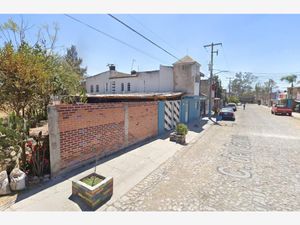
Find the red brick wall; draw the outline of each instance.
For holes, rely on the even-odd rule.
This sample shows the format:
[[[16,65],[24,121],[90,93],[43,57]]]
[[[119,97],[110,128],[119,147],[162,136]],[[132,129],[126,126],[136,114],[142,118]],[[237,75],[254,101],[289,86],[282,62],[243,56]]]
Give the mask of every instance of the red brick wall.
[[[129,144],[132,144],[153,136],[157,135],[158,129],[158,113],[157,104],[149,103],[140,104],[138,103],[129,103],[128,113],[129,125],[128,140]]]
[[[125,126],[125,105],[128,104],[128,145],[136,143],[150,137],[156,136],[158,132],[158,127],[157,102],[138,102],[136,103],[101,103],[93,104],[71,105],[57,105],[56,107],[58,114],[58,125],[60,136],[60,166],[62,169],[79,163],[94,157],[96,155],[101,157],[112,153],[126,147]],[[92,152],[92,147],[95,147],[95,152]]]

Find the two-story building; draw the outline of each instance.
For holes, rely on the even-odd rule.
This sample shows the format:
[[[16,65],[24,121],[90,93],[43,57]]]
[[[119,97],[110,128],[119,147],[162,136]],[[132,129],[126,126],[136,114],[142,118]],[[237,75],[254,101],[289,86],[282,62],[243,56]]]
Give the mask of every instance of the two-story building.
[[[201,65],[189,56],[187,56],[177,61],[171,66],[160,65],[158,70],[146,71],[131,71],[131,73],[126,73],[118,71],[114,65],[109,65],[109,70],[86,78],[85,84],[88,97],[95,97],[104,98],[107,96],[112,97],[112,95],[120,96],[125,98],[129,96],[156,94],[175,94],[182,93],[180,99],[180,121],[187,123],[200,117],[200,69]]]
[[[200,82],[200,64],[187,55],[186,57],[174,63],[173,66],[166,66],[160,65],[159,70],[147,71],[131,71],[131,73],[126,73],[117,71],[115,65],[109,65],[109,70],[86,78],[85,84],[87,93],[91,95],[104,94],[115,94],[138,93],[146,93],[183,92],[187,95],[192,96],[194,95],[199,96]]]

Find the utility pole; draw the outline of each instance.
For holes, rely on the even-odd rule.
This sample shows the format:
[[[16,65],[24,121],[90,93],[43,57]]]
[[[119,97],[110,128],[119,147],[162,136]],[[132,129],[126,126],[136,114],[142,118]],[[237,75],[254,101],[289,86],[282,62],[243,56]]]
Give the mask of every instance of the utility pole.
[[[270,90],[269,97],[269,103],[271,107],[272,105],[272,90],[273,92],[272,88],[273,83],[271,86],[272,81],[271,83],[271,81],[273,80],[269,79],[269,92]]]
[[[213,57],[215,52],[218,56],[218,50],[216,51],[214,51],[214,46],[218,46],[218,45],[222,46],[222,43],[212,43],[208,45],[204,45],[204,48],[210,47],[211,49],[211,59],[209,68],[210,70],[209,88],[209,111],[208,115],[210,120],[211,118],[211,108],[212,104],[211,100],[212,96],[211,97],[212,87],[213,71]]]

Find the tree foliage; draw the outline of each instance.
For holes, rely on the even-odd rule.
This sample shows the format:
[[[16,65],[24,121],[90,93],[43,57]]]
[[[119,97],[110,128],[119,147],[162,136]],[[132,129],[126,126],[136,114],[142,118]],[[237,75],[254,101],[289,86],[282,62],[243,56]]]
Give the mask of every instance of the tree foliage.
[[[228,103],[236,103],[236,104],[240,102],[238,97],[236,96],[229,96],[227,100]]]
[[[253,88],[252,86],[255,81],[258,78],[251,73],[247,72],[243,73],[239,72],[240,73],[236,73],[235,77],[233,80],[231,85],[232,93],[238,96],[242,96],[243,95],[251,92]]]
[[[255,88],[254,93],[255,91],[255,96],[256,100],[261,100],[265,103],[271,102],[272,94],[274,91],[274,89],[278,87],[276,82],[272,79],[269,79],[269,80],[265,82],[262,84],[259,82],[258,81],[255,85]]]
[[[66,59],[67,57],[58,55],[53,51],[55,47],[55,41],[57,34],[57,28],[52,35],[48,26],[45,26],[46,33],[48,38],[39,31],[38,36],[40,36],[34,44],[30,44],[25,37],[25,30],[11,20],[0,26],[2,33],[7,35],[2,47],[0,47],[0,109],[7,111],[14,111],[19,116],[29,119],[35,118],[39,116],[45,117],[47,112],[47,108],[52,96],[63,95],[76,95],[82,92],[82,87],[80,83],[81,75],[76,72],[78,64],[70,64]],[[12,39],[8,39],[7,37],[16,37]],[[9,33],[14,34],[9,36]],[[19,40],[16,39],[19,35]]]
[[[77,74],[79,74],[82,79],[83,79],[86,74],[87,68],[87,67],[82,68],[82,62],[83,62],[82,58],[79,57],[78,54],[76,47],[77,46],[72,45],[71,47],[67,49],[67,54],[66,52],[65,58],[66,62],[72,67],[74,72]]]
[[[281,81],[285,81],[289,83],[290,85],[291,83],[291,87],[293,87],[295,82],[297,81],[297,75],[292,74],[290,75],[285,76],[280,79]]]
[[[216,93],[215,97],[220,98],[222,98],[223,90],[222,86],[222,82],[221,81],[217,75],[216,74],[213,78],[214,82],[215,92]]]

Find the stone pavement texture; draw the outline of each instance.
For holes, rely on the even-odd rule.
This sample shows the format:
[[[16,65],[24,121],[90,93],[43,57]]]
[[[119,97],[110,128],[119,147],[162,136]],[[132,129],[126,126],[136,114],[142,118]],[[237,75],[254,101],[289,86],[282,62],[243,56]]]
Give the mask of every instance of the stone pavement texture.
[[[188,148],[180,149],[176,154],[118,200],[111,204],[107,204],[105,210],[110,211],[271,211],[291,211],[300,210],[300,121],[288,116],[279,116],[271,115],[269,109],[256,105],[247,105],[246,110],[238,109],[235,122],[222,121],[219,126],[214,126],[209,129],[202,138]]]
[[[164,162],[174,155],[179,150],[188,146],[191,146],[199,137],[203,135],[202,131],[208,129],[212,123],[206,119],[197,123],[191,124],[191,130],[187,136],[187,146],[183,146],[169,141],[168,137],[163,137],[142,145],[135,146],[127,150],[122,154],[99,161],[97,168],[97,172],[104,176],[112,176],[114,179],[114,192],[112,198],[104,205],[97,210],[104,210],[108,204],[112,204],[125,194]],[[79,176],[85,174],[87,175],[93,171],[93,165],[90,165],[80,168],[62,176],[52,180],[48,184],[20,194],[16,198],[16,203],[9,207],[5,205],[2,208],[2,211],[5,207],[7,211],[70,211],[89,210],[86,206],[72,197],[71,194],[72,180]]]

